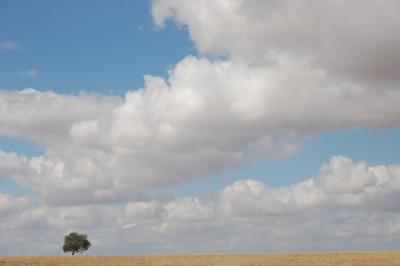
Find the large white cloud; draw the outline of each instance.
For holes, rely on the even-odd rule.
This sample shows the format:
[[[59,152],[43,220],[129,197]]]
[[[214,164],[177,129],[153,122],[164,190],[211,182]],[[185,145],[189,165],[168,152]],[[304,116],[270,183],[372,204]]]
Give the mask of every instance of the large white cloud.
[[[323,71],[283,58],[274,66],[250,66],[240,61],[213,61],[188,56],[171,69],[168,80],[147,75],[145,87],[139,90],[128,91],[123,99],[85,95],[73,96],[30,90],[2,92],[1,103],[3,116],[0,120],[2,134],[30,138],[39,142],[44,147],[45,155],[28,159],[21,156],[19,161],[12,159],[14,165],[4,162],[3,172],[12,167],[18,167],[25,173],[18,178],[20,184],[27,184],[40,191],[42,196],[54,204],[77,204],[123,200],[151,188],[163,188],[208,175],[230,167],[235,167],[257,156],[276,157],[286,157],[296,152],[301,145],[303,138],[323,132],[358,127],[387,128],[400,125],[400,90],[389,90],[384,93],[368,89],[358,84],[329,76]],[[75,195],[74,191],[80,191],[80,197]]]
[[[400,45],[400,19],[397,13],[400,7],[399,1],[393,0],[386,0],[382,1],[366,0],[291,1],[269,0],[224,0],[210,1],[204,0],[193,3],[179,0],[153,0],[152,13],[157,25],[162,26],[167,19],[174,19],[177,23],[188,26],[190,34],[198,49],[202,54],[213,53],[220,53],[243,59],[249,62],[262,64],[275,61],[275,54],[285,54],[300,60],[306,59],[330,72],[358,79],[380,81],[399,81],[400,58],[396,48]]]
[[[400,192],[400,165],[385,165],[369,166],[366,161],[354,162],[348,158],[334,155],[326,164],[322,165],[318,175],[295,185],[280,187],[271,187],[262,182],[250,179],[238,181],[223,188],[212,196],[174,198],[163,200],[152,199],[143,201],[133,201],[126,204],[94,206],[48,207],[31,201],[28,208],[22,204],[23,200],[5,195],[0,196],[0,207],[2,202],[14,202],[15,209],[7,215],[0,216],[1,247],[13,243],[28,253],[42,252],[59,253],[62,235],[74,230],[85,231],[93,242],[93,253],[102,252],[108,248],[108,252],[133,252],[137,249],[162,252],[193,251],[205,251],[210,252],[239,250],[244,251],[352,249],[399,248],[400,218],[398,203]],[[46,245],[31,245],[38,236]],[[335,184],[339,179],[342,184],[339,188]]]

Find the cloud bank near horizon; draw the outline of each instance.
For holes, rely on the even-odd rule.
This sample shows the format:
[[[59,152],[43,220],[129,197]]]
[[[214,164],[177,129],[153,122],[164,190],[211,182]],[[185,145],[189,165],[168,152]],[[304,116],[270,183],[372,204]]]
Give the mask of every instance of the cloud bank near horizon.
[[[294,185],[282,187],[271,187],[262,182],[250,179],[238,181],[223,188],[218,192],[200,197],[188,197],[140,200],[130,201],[122,205],[93,205],[56,207],[45,205],[38,201],[28,197],[11,197],[0,193],[0,210],[2,226],[0,230],[3,236],[0,245],[14,245],[22,248],[17,251],[28,254],[43,253],[58,253],[59,245],[59,236],[70,230],[86,231],[92,239],[97,253],[110,247],[123,252],[137,252],[137,249],[149,252],[177,252],[254,251],[285,251],[364,249],[373,249],[377,247],[391,249],[397,246],[400,229],[399,208],[398,203],[400,192],[400,165],[385,165],[369,166],[366,161],[354,162],[348,158],[340,156],[334,156],[320,168],[318,175]],[[36,246],[30,243],[37,243],[38,234],[41,242]]]

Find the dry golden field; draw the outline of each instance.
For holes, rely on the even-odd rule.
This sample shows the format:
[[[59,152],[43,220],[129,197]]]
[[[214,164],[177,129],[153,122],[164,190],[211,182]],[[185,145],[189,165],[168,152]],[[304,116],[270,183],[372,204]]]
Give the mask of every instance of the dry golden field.
[[[250,266],[267,265],[276,266],[280,265],[285,266],[323,266],[332,265],[337,266],[342,265],[351,266],[389,266],[400,265],[400,252],[354,252],[352,253],[301,253],[279,254],[215,254],[193,255],[163,255],[141,256],[87,256],[83,255],[79,256],[54,256],[0,257],[0,266],[16,265],[20,266],[27,265],[41,265],[46,266],[55,265],[104,266],[123,266],[127,265],[138,266],[145,266],[149,265],[160,266],[164,266],[168,265],[173,266],[204,266],[208,265],[219,266]]]

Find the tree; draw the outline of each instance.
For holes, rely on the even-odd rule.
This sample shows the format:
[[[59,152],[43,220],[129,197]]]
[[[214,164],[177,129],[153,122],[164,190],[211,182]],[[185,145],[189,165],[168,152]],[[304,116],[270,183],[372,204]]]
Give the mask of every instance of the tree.
[[[78,252],[82,253],[84,251],[88,250],[88,249],[91,245],[91,244],[87,238],[87,235],[83,234],[79,234],[75,232],[73,232],[64,237],[64,242],[63,249],[64,253],[71,252],[73,256],[76,252]]]

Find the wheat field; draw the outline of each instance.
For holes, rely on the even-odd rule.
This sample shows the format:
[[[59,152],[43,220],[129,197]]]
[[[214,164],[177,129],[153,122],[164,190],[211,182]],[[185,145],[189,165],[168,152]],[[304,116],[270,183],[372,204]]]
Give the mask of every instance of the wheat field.
[[[84,266],[168,266],[245,266],[259,266],[263,265],[274,266],[282,265],[283,266],[326,266],[330,265],[335,266],[343,265],[348,266],[389,266],[400,265],[400,252],[353,252],[351,253],[316,253],[264,254],[212,254],[174,255],[127,256],[28,256],[0,257],[0,266],[12,266],[16,265],[21,266],[25,265],[52,266],[62,265],[69,266],[75,265]]]

